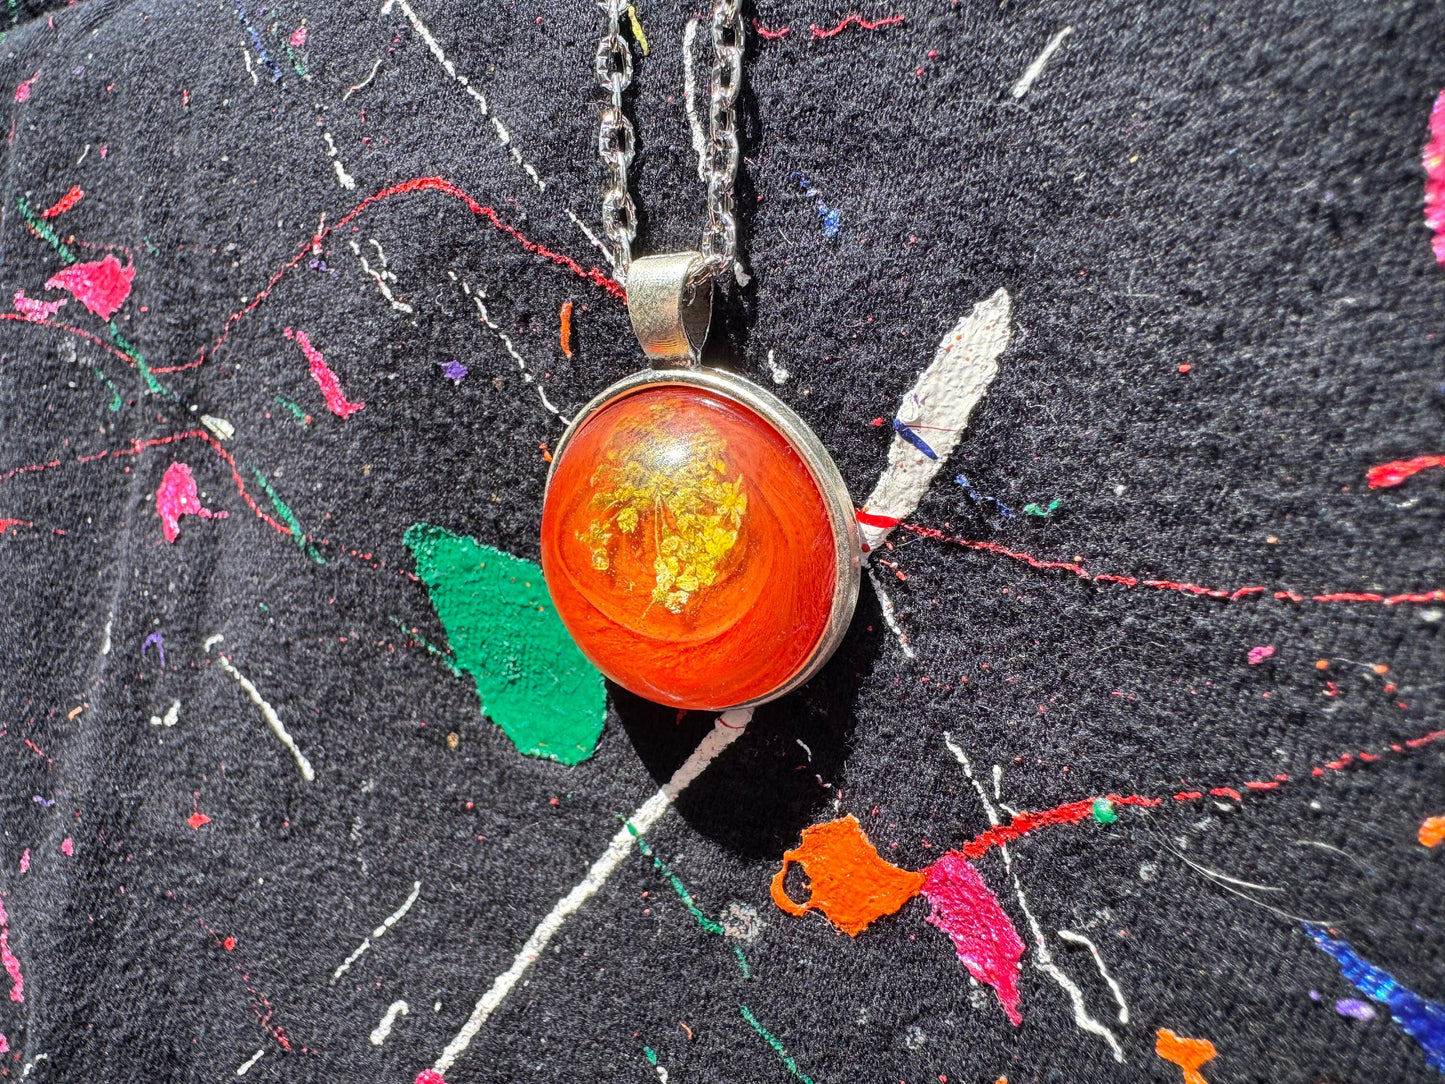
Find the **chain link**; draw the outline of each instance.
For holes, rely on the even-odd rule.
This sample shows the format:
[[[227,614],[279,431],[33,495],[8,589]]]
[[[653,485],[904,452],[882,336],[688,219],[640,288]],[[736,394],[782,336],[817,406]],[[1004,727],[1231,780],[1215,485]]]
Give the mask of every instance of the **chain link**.
[[[689,278],[692,285],[732,272],[741,286],[749,278],[736,258],[737,226],[734,211],[734,190],[739,158],[735,103],[741,88],[745,42],[740,0],[715,0],[710,23],[714,54],[708,98],[709,132],[702,173],[707,186],[708,216],[701,243],[702,258]],[[628,171],[634,155],[634,128],[624,112],[622,96],[632,79],[632,62],[628,44],[621,35],[620,22],[627,8],[623,0],[603,0],[601,5],[608,18],[608,30],[599,42],[595,64],[599,84],[611,96],[600,117],[598,147],[606,175],[601,209],[603,229],[611,243],[614,266],[624,284],[636,230],[636,209],[628,187]]]

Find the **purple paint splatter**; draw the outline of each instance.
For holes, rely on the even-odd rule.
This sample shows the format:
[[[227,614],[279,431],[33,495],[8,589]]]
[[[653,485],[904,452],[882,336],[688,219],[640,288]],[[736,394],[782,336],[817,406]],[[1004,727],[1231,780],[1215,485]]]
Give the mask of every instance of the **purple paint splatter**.
[[[160,665],[163,669],[165,666],[165,658],[163,636],[160,631],[155,631],[148,636],[143,643],[142,652],[142,656],[145,657],[150,646],[154,643],[157,647]]]
[[[458,360],[454,359],[448,362],[436,364],[441,368],[443,376],[453,381],[455,385],[468,375],[469,369]]]
[[[1362,1021],[1369,1021],[1374,1019],[1376,1015],[1375,1009],[1369,1004],[1358,999],[1340,999],[1335,1002],[1335,1010],[1341,1015]]]

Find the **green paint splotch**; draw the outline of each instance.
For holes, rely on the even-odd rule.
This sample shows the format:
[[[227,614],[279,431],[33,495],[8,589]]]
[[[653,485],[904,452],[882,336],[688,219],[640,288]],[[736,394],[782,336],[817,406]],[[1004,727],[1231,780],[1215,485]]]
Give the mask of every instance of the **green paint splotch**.
[[[417,523],[407,530],[403,539],[415,558],[417,576],[426,584],[434,608],[446,632],[456,666],[473,676],[483,713],[492,719],[523,754],[549,758],[571,766],[592,756],[605,721],[605,689],[601,675],[577,649],[551,603],[540,566],[433,525]]]

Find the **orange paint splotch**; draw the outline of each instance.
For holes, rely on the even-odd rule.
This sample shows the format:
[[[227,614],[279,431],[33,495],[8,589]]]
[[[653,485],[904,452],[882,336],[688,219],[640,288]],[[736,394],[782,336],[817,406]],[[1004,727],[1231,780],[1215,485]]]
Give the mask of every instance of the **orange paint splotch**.
[[[1200,1072],[1200,1068],[1215,1057],[1217,1052],[1215,1047],[1209,1040],[1182,1038],[1169,1029],[1157,1029],[1156,1052],[1160,1057],[1179,1066],[1183,1070],[1183,1084],[1208,1084]]]
[[[1421,844],[1427,847],[1435,847],[1445,840],[1445,815],[1427,818],[1421,825],[1418,832],[1418,839]]]
[[[560,310],[560,346],[565,356],[569,358],[573,357],[573,350],[571,344],[572,331],[571,322],[573,310],[573,303],[570,299],[562,303]]]
[[[896,867],[881,857],[855,817],[851,816],[805,828],[799,846],[784,854],[783,864],[771,882],[771,894],[776,905],[787,913],[800,916],[813,909],[820,910],[835,926],[854,937],[875,920],[896,912],[922,890],[926,874]],[[789,897],[783,884],[790,864],[799,863],[810,880],[810,896],[802,904]]]

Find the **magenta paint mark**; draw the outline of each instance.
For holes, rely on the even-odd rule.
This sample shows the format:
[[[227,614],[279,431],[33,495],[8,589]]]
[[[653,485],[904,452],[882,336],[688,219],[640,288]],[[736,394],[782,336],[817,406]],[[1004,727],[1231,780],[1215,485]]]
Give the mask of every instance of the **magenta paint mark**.
[[[0,1055],[9,1052],[10,1046],[6,1037],[3,1033],[0,1033]]]
[[[157,647],[160,665],[164,668],[165,664],[164,643],[161,631],[155,631],[145,638],[142,648],[142,654],[143,658],[147,655],[149,647],[154,643]]]
[[[1251,665],[1258,665],[1276,653],[1276,648],[1272,645],[1267,645],[1263,646],[1257,646],[1251,649],[1248,654],[1248,663]]]
[[[31,855],[30,849],[26,848],[23,853],[19,865],[19,872],[22,874],[27,873],[30,867]]]
[[[946,933],[952,940],[959,958],[972,976],[994,988],[1009,1019],[1016,1026],[1021,1024],[1018,984],[1019,966],[1025,947],[1010,918],[974,867],[960,856],[950,853],[927,869],[922,891],[934,907],[927,920]]]
[[[290,44],[296,48],[301,48],[306,45],[308,36],[308,27],[302,26],[295,30],[290,39]]]
[[[68,299],[62,299],[52,302],[26,297],[23,290],[15,292],[14,299],[15,310],[28,320],[43,322],[53,315],[62,307],[68,303]]]
[[[73,838],[66,836],[61,845],[61,851],[68,857],[73,857],[75,848]]]
[[[41,73],[38,69],[31,77],[18,85],[15,91],[14,100],[21,103],[29,101],[31,96],[32,86]]]
[[[445,1084],[444,1078],[442,1074],[433,1069],[426,1069],[419,1073],[415,1079],[414,1084]]]
[[[56,274],[45,285],[47,289],[66,289],[90,311],[103,320],[108,320],[129,297],[135,273],[133,262],[123,267],[113,255],[108,254],[98,261],[75,264]]]
[[[8,974],[12,982],[10,993],[11,1001],[24,1003],[24,982],[20,964],[10,948],[8,940],[8,918],[2,902],[0,902],[0,963]]]
[[[338,379],[327,363],[323,355],[311,343],[305,332],[286,327],[282,330],[286,338],[296,340],[309,364],[311,375],[320,388],[329,409],[343,419],[364,408],[365,403],[348,401],[342,391]]]
[[[1426,174],[1424,204],[1425,220],[1433,235],[1432,247],[1438,263],[1445,264],[1445,90],[1441,90],[1432,109],[1429,124],[1430,138],[1422,151],[1422,159]]]
[[[185,463],[174,462],[167,468],[156,494],[156,509],[162,520],[163,536],[168,543],[174,543],[179,533],[179,518],[183,515],[195,515],[205,518],[227,518],[227,512],[213,512],[203,507],[198,496],[197,486],[189,467]]]

